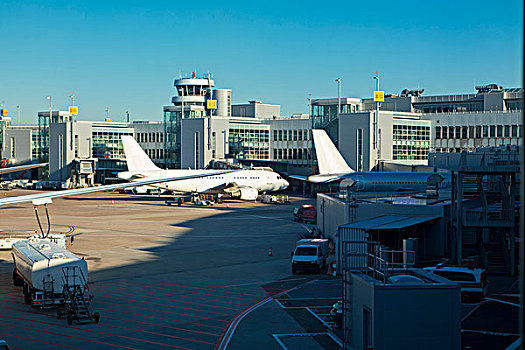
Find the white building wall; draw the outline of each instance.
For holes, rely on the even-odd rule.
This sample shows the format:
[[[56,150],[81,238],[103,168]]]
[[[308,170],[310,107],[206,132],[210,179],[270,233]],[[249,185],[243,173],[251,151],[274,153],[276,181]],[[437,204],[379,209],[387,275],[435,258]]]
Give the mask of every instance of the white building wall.
[[[432,122],[433,147],[437,152],[448,152],[473,151],[478,147],[506,145],[517,145],[523,143],[523,125],[520,112],[488,111],[483,111],[479,112],[455,113],[425,114],[421,117]],[[450,128],[454,131],[450,134]],[[457,135],[457,131],[459,127],[459,135]]]

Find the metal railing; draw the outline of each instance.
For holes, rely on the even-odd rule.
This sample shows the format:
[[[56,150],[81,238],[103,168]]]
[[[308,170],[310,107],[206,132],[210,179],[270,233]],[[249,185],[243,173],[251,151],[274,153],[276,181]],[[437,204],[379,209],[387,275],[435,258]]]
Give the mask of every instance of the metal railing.
[[[343,269],[350,272],[360,272],[370,275],[375,279],[385,284],[388,282],[388,278],[402,271],[408,272],[408,269],[415,264],[415,252],[411,251],[386,249],[377,242],[359,241],[347,241],[343,243]]]

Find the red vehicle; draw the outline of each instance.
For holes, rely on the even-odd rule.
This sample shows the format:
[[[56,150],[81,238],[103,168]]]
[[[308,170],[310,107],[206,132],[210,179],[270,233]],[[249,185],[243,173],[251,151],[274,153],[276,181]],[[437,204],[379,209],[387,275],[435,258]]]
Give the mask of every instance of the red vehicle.
[[[294,221],[301,222],[301,221],[305,222],[316,223],[316,219],[317,213],[315,207],[312,205],[306,204],[308,205],[301,205],[300,207],[296,207],[294,210]]]

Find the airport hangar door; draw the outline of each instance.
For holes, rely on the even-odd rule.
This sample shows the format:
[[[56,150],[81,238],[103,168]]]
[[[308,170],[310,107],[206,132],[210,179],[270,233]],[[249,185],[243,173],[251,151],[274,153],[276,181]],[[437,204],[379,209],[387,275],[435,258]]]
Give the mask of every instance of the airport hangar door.
[[[443,257],[444,247],[436,242],[443,242],[442,237],[439,237],[442,233],[438,222],[441,218],[437,216],[405,216],[385,215],[377,217],[339,226],[338,231],[338,247],[343,247],[343,242],[354,241],[356,237],[363,237],[368,236],[367,241],[376,242],[390,250],[403,250],[403,240],[410,238],[417,238],[416,259],[418,263],[433,262],[438,260]]]

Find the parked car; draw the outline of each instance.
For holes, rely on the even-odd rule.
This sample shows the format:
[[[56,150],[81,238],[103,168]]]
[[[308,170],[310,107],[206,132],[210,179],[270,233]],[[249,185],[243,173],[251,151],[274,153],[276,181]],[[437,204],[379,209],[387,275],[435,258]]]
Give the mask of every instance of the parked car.
[[[459,284],[461,285],[461,298],[463,302],[468,302],[480,300],[487,295],[487,272],[483,269],[474,267],[474,266],[469,267],[461,266],[452,266],[441,264],[436,265],[438,266],[424,268],[425,270]]]
[[[296,207],[294,210],[294,221],[301,222],[301,221],[305,222],[316,223],[316,219],[317,213],[315,207],[312,205],[306,204],[308,205],[301,205],[300,207]]]

